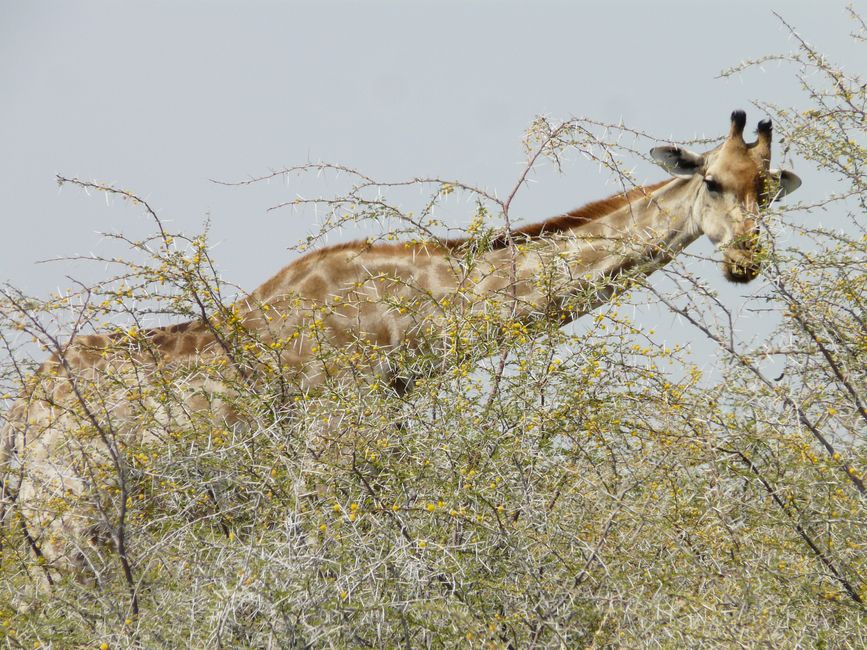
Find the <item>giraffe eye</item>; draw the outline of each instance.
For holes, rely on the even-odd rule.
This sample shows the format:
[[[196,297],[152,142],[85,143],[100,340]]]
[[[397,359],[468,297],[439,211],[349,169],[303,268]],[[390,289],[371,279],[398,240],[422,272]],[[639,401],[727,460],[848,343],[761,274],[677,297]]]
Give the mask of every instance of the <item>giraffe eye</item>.
[[[712,177],[708,177],[704,179],[707,190],[712,193],[718,193],[722,191],[722,188],[719,182],[715,181]]]

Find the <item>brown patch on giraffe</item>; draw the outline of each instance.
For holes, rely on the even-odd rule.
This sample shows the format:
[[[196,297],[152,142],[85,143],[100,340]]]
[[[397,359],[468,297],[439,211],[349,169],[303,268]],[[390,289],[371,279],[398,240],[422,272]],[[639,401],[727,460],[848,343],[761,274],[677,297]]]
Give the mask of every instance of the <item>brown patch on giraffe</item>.
[[[318,274],[327,280],[332,289],[330,293],[332,294],[337,290],[352,284],[360,279],[358,270],[347,257],[338,254],[330,257],[323,258],[321,265],[317,267]]]
[[[325,281],[319,274],[303,282],[299,288],[299,292],[303,297],[315,298],[324,297],[329,285]]]
[[[92,335],[87,335],[76,338],[64,354],[66,363],[72,366],[81,365],[96,365],[102,358],[103,352],[110,347],[117,337],[113,335],[108,336]]]
[[[213,336],[208,333],[200,333],[195,340],[196,351],[199,353],[204,351],[214,340]]]
[[[165,328],[156,328],[159,329],[163,329],[168,332],[173,334],[177,333],[181,333],[185,332],[190,329],[194,326],[200,324],[196,321],[189,321],[180,323],[169,326]]]
[[[205,324],[200,321],[189,321],[166,326],[147,329],[142,331],[142,335],[147,339],[149,343],[163,351],[169,351],[175,348],[179,340],[183,339],[198,332],[203,333],[207,332],[207,328]],[[116,338],[123,338],[124,334],[112,335]]]
[[[354,339],[351,329],[346,327],[344,318],[334,314],[329,314],[325,319],[325,323],[328,333],[328,338],[333,346],[339,348],[344,346]]]
[[[153,335],[152,339],[152,343],[156,346],[162,348],[166,347],[169,342],[172,342],[172,338],[166,333],[162,331],[159,331]]]
[[[252,304],[271,301],[284,296],[296,285],[312,271],[312,258],[320,251],[316,251],[297,259],[286,266],[278,273],[267,280],[250,294]]]
[[[360,318],[365,319],[378,319],[381,312],[381,304],[375,300],[364,299],[357,304],[357,312]]]
[[[102,335],[97,335],[93,334],[76,337],[73,342],[73,346],[75,350],[84,353],[94,353],[102,350],[108,347],[110,343],[119,337],[123,336],[122,334]]]
[[[179,343],[176,348],[177,355],[193,355],[196,351],[196,339],[191,336],[186,336],[181,338]]]
[[[373,336],[372,339],[375,344],[382,346],[387,346],[393,343],[392,329],[388,321],[381,320],[371,332]]]

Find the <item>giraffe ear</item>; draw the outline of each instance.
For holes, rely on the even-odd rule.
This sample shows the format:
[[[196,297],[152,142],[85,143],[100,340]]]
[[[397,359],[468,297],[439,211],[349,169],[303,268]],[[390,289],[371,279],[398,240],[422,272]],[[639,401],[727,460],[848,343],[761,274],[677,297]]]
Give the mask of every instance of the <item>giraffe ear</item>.
[[[656,147],[650,150],[650,155],[658,164],[675,177],[685,178],[689,178],[703,169],[705,162],[704,157],[700,154],[695,153],[684,148],[673,146],[663,146],[661,147]]]
[[[798,189],[802,183],[801,179],[797,175],[790,171],[786,170],[770,169],[769,173],[774,180],[779,184],[779,189],[774,198],[775,201],[780,199]]]

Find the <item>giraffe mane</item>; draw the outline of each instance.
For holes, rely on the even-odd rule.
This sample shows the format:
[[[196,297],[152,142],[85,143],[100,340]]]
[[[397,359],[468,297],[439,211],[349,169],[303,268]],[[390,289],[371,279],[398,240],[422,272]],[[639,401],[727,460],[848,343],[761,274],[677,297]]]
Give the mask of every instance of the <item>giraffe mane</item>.
[[[508,237],[504,235],[499,235],[491,241],[491,249],[502,249],[508,247],[511,242],[520,242],[538,239],[544,236],[566,231],[585,225],[615,211],[641,197],[648,196],[654,191],[669,183],[672,179],[667,179],[650,185],[635,187],[625,192],[618,193],[606,198],[588,203],[565,214],[556,216],[546,220],[513,229]],[[449,249],[456,249],[466,244],[471,239],[467,238],[441,239],[440,244]]]
[[[546,220],[512,229],[511,238],[501,234],[494,238],[490,244],[491,249],[496,250],[508,247],[510,243],[534,240],[585,225],[615,211],[640,197],[645,197],[673,180],[669,178],[653,184],[635,187],[625,192],[620,192],[609,197],[586,204],[567,213],[550,218]],[[404,253],[411,254],[421,248],[440,247],[450,251],[459,249],[472,240],[467,237],[439,238],[422,242],[409,244],[405,242],[372,242],[365,240],[357,240],[332,244],[313,250],[290,263],[290,267],[302,262],[307,263],[331,253],[343,250],[374,251],[391,250],[396,253]]]

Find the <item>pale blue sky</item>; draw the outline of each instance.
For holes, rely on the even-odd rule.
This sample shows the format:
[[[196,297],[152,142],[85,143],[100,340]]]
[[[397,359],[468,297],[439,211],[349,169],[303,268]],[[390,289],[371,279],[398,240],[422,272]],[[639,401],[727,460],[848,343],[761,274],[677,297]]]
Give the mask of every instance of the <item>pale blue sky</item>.
[[[584,115],[608,121],[624,120],[632,126],[679,139],[723,134],[732,108],[748,108],[750,129],[762,115],[750,106],[753,99],[797,103],[799,95],[791,73],[772,66],[734,81],[715,79],[719,71],[744,59],[795,47],[771,11],[780,12],[811,41],[842,60],[853,51],[844,40],[851,28],[842,3],[809,1],[644,2],[344,1],[289,2],[172,0],[156,2],[0,0],[0,277],[38,296],[67,285],[65,274],[96,280],[106,269],[34,262],[63,255],[123,252],[96,232],[150,233],[151,223],[139,212],[68,187],[58,192],[55,173],[116,184],[144,196],[176,230],[196,232],[210,214],[216,259],[226,279],[251,290],[291,259],[286,248],[314,227],[310,215],[264,210],[301,192],[328,191],[328,186],[269,186],[226,188],[209,183],[208,178],[237,179],[312,160],[340,161],[384,180],[424,175],[450,176],[503,193],[514,183],[522,157],[520,137],[534,116],[543,113],[555,118]],[[561,212],[613,192],[592,164],[577,161],[561,176],[541,173],[515,204],[515,216],[534,220]],[[729,287],[712,262],[697,267],[734,304],[757,286]],[[829,189],[795,161],[804,182],[801,199]],[[656,181],[664,172],[642,163],[638,177]],[[711,254],[706,243],[689,250]]]

